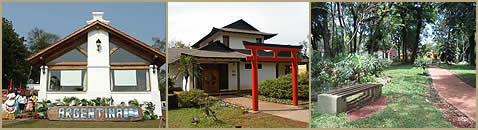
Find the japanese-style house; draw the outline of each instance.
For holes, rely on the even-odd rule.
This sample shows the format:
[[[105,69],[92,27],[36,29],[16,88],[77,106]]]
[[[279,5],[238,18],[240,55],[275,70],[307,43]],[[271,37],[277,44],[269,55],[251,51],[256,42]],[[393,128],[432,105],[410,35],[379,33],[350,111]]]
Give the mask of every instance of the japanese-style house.
[[[44,49],[34,54],[27,59],[32,65],[41,69],[40,76],[40,89],[38,93],[39,100],[48,100],[53,101],[67,97],[76,97],[80,99],[93,99],[98,97],[113,98],[114,104],[118,104],[136,99],[141,103],[146,102],[151,102],[156,106],[154,112],[161,117],[161,101],[158,80],[158,68],[165,63],[165,54],[149,45],[138,40],[109,25],[109,21],[103,19],[103,12],[93,12],[93,19],[87,21],[87,25]]]
[[[199,73],[200,77],[196,76],[192,76],[175,81],[174,87],[187,91],[193,88],[203,89],[207,94],[227,94],[236,93],[240,91],[251,91],[251,65],[250,61],[246,61],[246,57],[250,55],[250,50],[244,48],[244,44],[255,44],[267,46],[281,45],[277,44],[264,43],[264,41],[278,35],[276,34],[262,32],[241,19],[221,28],[212,28],[211,32],[191,46],[194,49],[178,48],[168,48],[168,65],[174,65],[180,55],[193,56],[193,65],[190,67],[193,71],[188,75],[196,75],[193,73]],[[277,77],[288,74],[292,71],[290,62],[258,62],[258,81]],[[270,51],[258,51],[259,56],[273,57],[273,53]],[[278,54],[279,57],[292,57],[290,52],[285,51]],[[308,63],[308,59],[303,57],[299,63],[304,66]],[[302,46],[284,45],[295,48]],[[170,74],[176,70],[169,70]],[[307,67],[298,67],[302,69]]]

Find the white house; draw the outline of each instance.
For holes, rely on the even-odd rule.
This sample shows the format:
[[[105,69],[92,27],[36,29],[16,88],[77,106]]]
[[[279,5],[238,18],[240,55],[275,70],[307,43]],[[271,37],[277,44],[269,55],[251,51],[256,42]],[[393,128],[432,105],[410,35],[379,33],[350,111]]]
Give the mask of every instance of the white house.
[[[76,97],[80,99],[93,99],[99,97],[112,97],[115,104],[136,99],[141,103],[146,102],[152,102],[155,106],[155,114],[162,116],[161,109],[160,93],[158,85],[158,68],[165,63],[165,54],[154,48],[124,33],[109,25],[109,21],[103,19],[103,12],[93,12],[93,19],[88,21],[86,26],[78,30],[46,48],[26,59],[34,66],[41,68],[40,77],[40,87],[38,96],[40,100],[49,100],[53,101],[67,97]]]
[[[168,64],[174,65],[180,55],[185,55],[194,57],[191,76],[195,72],[199,72],[202,77],[190,77],[187,79],[178,79],[175,83],[175,87],[180,87],[184,90],[189,90],[192,88],[204,89],[206,93],[214,94],[223,93],[234,93],[243,90],[251,90],[251,65],[249,61],[246,61],[246,56],[250,56],[250,50],[244,48],[244,42],[260,44],[265,45],[264,41],[278,35],[276,34],[262,32],[241,19],[237,21],[221,28],[217,28],[213,27],[210,33],[205,36],[193,45],[191,46],[195,49],[173,48],[168,48]],[[291,62],[258,62],[258,81],[260,81],[271,78],[276,78],[291,72]],[[258,51],[259,56],[273,56],[273,52],[263,51]],[[290,52],[279,52],[279,57],[290,57]],[[304,57],[299,64],[305,64],[309,61]],[[176,71],[170,68],[169,73],[171,74]],[[187,82],[189,84],[183,84]]]

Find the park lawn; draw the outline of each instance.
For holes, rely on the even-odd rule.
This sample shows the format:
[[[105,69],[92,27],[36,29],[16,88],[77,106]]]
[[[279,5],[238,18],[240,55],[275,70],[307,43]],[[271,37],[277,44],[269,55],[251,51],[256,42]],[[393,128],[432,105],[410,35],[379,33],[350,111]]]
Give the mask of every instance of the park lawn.
[[[242,126],[242,128],[308,128],[309,124],[304,122],[296,121],[272,115],[264,113],[252,114],[243,114],[239,111],[232,108],[226,107],[221,107],[216,104],[210,109],[216,112],[216,116],[219,121],[213,121],[208,119],[205,113],[204,108],[195,107],[191,108],[181,108],[172,110],[168,110],[168,128],[233,128],[236,126]],[[192,122],[193,117],[199,117],[200,123],[194,125]]]
[[[434,96],[427,93],[431,90],[431,77],[422,75],[423,70],[415,68],[409,65],[401,65],[399,66],[391,66],[384,71],[384,74],[391,78],[391,83],[389,83],[382,88],[382,95],[387,98],[387,104],[384,109],[359,120],[347,120],[347,113],[331,114],[322,114],[317,112],[317,104],[316,102],[312,104],[312,116],[311,127],[314,128],[389,128],[453,128],[454,126],[443,116],[442,112],[435,107],[432,101],[426,98]]]
[[[46,120],[34,119],[30,119],[32,120],[27,120],[13,123],[5,124],[3,124],[2,128],[159,128],[160,122],[160,120],[150,120],[131,122],[104,122],[82,121],[54,121]]]
[[[441,64],[440,67],[443,68],[448,69],[457,74],[458,77],[463,81],[473,87],[476,87],[476,68],[473,66],[472,66],[465,64],[453,64],[449,65],[445,64]]]

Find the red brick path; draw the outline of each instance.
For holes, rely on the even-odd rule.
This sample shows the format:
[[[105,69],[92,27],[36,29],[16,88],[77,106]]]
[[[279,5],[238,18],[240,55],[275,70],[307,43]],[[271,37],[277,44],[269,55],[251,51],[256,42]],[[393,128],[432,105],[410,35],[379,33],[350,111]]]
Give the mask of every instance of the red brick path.
[[[475,120],[476,116],[476,90],[461,80],[448,70],[437,67],[432,67],[428,69],[431,75],[433,83],[433,87],[437,90],[440,97],[455,107],[466,115],[471,119]]]
[[[374,100],[374,101],[367,105],[359,109],[353,111],[347,114],[347,119],[351,120],[355,120],[363,118],[369,116],[369,115],[381,110],[383,110],[384,106],[386,105],[387,99],[387,98],[383,96],[379,98]]]

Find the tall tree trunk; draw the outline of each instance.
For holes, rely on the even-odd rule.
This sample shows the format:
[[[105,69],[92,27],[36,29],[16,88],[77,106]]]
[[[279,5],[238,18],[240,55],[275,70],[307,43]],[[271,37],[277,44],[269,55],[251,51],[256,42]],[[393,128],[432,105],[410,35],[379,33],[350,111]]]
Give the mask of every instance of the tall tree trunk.
[[[418,49],[418,45],[420,44],[420,36],[423,24],[423,19],[422,21],[423,16],[422,16],[423,14],[421,6],[420,8],[417,8],[417,26],[415,39],[415,43],[413,45],[412,52],[411,61],[413,64],[416,58]]]
[[[358,53],[360,50],[360,44],[362,43],[363,35],[364,30],[362,29],[360,29],[360,34],[359,32],[360,36],[359,34],[360,38],[359,36],[358,39],[359,37],[358,42],[356,45],[357,45],[355,48],[356,49],[356,53]],[[358,46],[358,50],[357,47],[357,46]]]
[[[347,50],[347,45],[345,45],[346,39],[345,29],[344,25],[343,14],[342,8],[343,10],[342,4],[339,2],[337,2],[337,7],[339,22],[341,30],[341,35],[342,39],[341,43],[342,45],[340,46],[345,48],[345,50]]]
[[[321,25],[318,26],[322,26],[323,30],[322,31],[324,46],[324,52],[327,58],[328,57],[333,57],[332,50],[332,49],[329,42],[330,38],[330,34],[328,28],[328,21],[327,17],[324,17],[324,19],[321,24]],[[327,16],[326,14],[325,16]]]
[[[331,4],[331,9],[330,13],[331,11],[332,25],[332,32],[330,36],[330,40],[331,50],[330,50],[331,52],[333,48],[334,51],[331,56],[334,57],[335,55],[335,47],[333,46],[334,44],[334,38],[336,29],[335,26],[335,7],[334,5],[336,4]]]
[[[402,54],[403,52],[402,57],[403,55],[402,63],[407,63],[407,48],[406,44],[407,30],[405,20],[405,15],[406,15],[403,11],[401,14],[402,20],[401,18],[402,24],[402,31],[401,29],[402,36],[401,40],[402,44]]]
[[[358,21],[357,11],[356,13],[357,9],[355,8],[353,7],[355,6],[350,6],[352,7],[351,11],[353,16],[353,23],[354,27],[353,25],[354,32],[357,32],[358,26],[357,19]],[[353,51],[351,52],[356,53],[357,53],[357,36],[356,34],[353,38]]]

